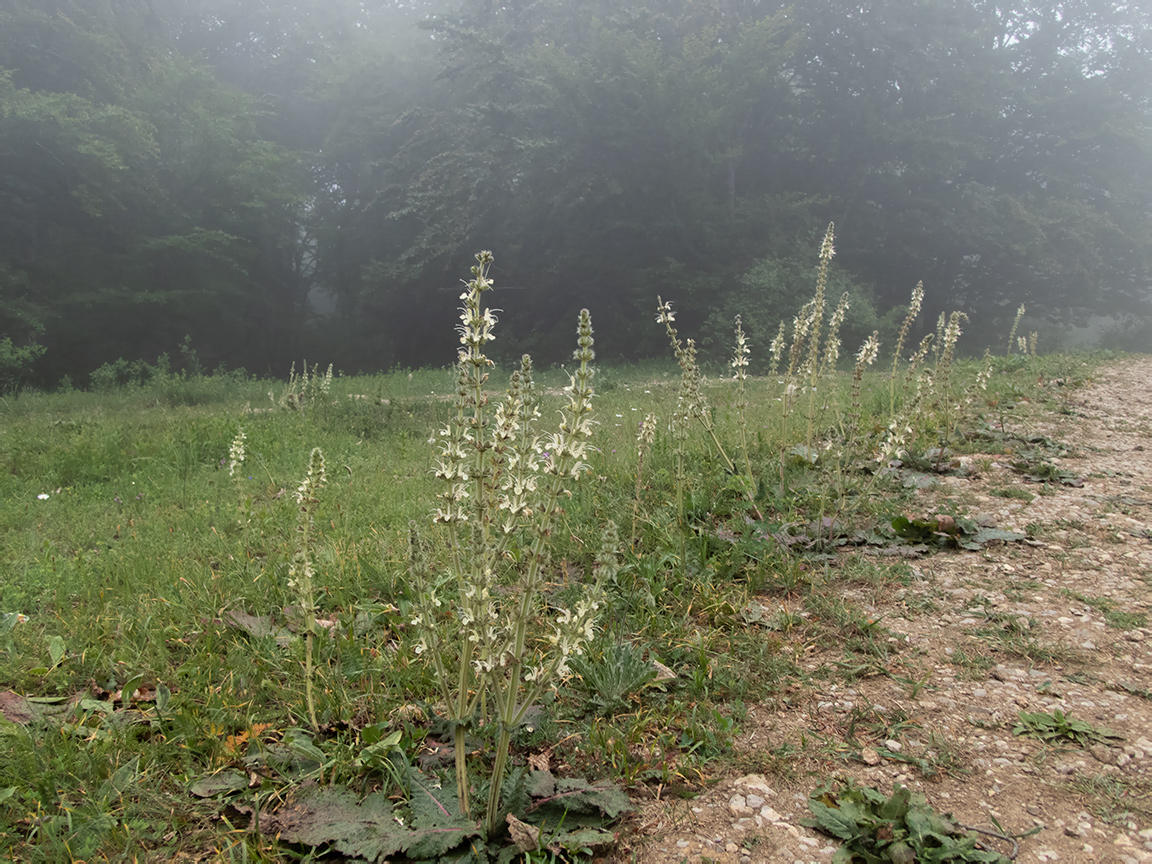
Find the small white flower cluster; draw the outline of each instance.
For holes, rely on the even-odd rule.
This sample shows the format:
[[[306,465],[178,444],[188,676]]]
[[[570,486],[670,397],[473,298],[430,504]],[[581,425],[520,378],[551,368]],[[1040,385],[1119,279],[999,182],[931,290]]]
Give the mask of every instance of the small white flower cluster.
[[[289,379],[278,400],[273,391],[269,391],[268,395],[274,406],[281,408],[302,412],[315,407],[318,402],[326,400],[330,392],[333,376],[333,364],[329,364],[325,373],[321,376],[318,363],[310,368],[305,358],[302,373],[297,377],[294,360],[291,366]]]
[[[645,453],[654,443],[657,420],[655,413],[648,413],[640,425],[637,438],[638,448],[641,454]]]
[[[544,467],[545,473],[561,478],[576,480],[589,468],[584,461],[592,434],[593,421],[590,417],[594,392],[591,384],[594,372],[590,364],[594,358],[592,328],[589,310],[583,309],[579,312],[578,331],[578,346],[573,356],[580,364],[575,373],[569,376],[569,385],[563,389],[569,403],[562,410],[558,431],[549,435],[544,449],[551,454]]]
[[[877,358],[879,349],[878,331],[874,331],[865,341],[861,346],[855,358],[858,367],[862,367],[872,365]]]
[[[707,422],[707,405],[701,388],[703,381],[696,359],[697,353],[695,339],[688,339],[686,343],[681,341],[674,326],[675,316],[670,304],[658,296],[658,307],[657,322],[665,325],[667,335],[681,370],[681,381],[677,407],[677,418],[673,419],[674,429],[681,425],[684,429],[683,434],[687,435],[687,418],[692,416]]]
[[[993,359],[986,348],[983,366],[977,374],[976,379],[976,385],[979,390],[986,391],[993,372]]]
[[[733,378],[737,383],[737,392],[734,405],[741,423],[744,419],[744,412],[748,405],[745,387],[749,362],[750,351],[745,333],[743,332],[741,317],[737,315],[735,321],[735,342],[734,355],[730,365],[734,372]]]
[[[781,320],[777,333],[771,342],[769,348],[769,352],[772,359],[769,374],[771,376],[776,376],[779,370],[779,366],[786,342],[786,329],[785,322]]]
[[[543,674],[554,678],[566,676],[569,672],[568,662],[571,657],[581,655],[587,643],[592,640],[598,611],[603,604],[604,596],[598,587],[590,590],[585,597],[578,601],[574,610],[563,609],[557,617],[552,633],[545,638],[554,648],[551,664],[540,664],[525,673],[525,679],[531,681],[539,680]]]
[[[294,494],[299,509],[297,525],[297,541],[289,571],[288,587],[300,590],[301,605],[307,613],[314,604],[312,596],[312,578],[315,574],[311,551],[311,532],[319,491],[326,483],[325,459],[320,448],[316,447],[311,451],[308,472]]]
[[[535,512],[541,456],[545,449],[535,430],[540,417],[539,400],[532,376],[532,365],[530,356],[526,354],[521,358],[521,368],[513,374],[506,400],[497,406],[495,456],[501,468],[500,494],[496,497],[499,509],[507,513],[503,528],[504,534],[510,534],[519,527],[521,519],[530,518]]]
[[[834,370],[839,357],[841,342],[839,335],[839,330],[850,307],[849,294],[844,291],[829,321],[829,330],[826,342],[824,362],[824,370]]]
[[[851,410],[850,415],[853,428],[857,426],[861,413],[862,378],[865,368],[873,364],[877,358],[879,351],[878,331],[873,331],[861,346],[856,355],[851,388]]]
[[[906,446],[913,436],[913,428],[904,418],[893,418],[890,422],[880,446],[880,450],[877,460],[881,465],[888,465],[894,460],[902,458],[906,452]]]
[[[1010,354],[1015,337],[1020,324],[1026,310],[1025,305],[1022,303],[1017,310],[1015,318],[1008,337],[1008,353]],[[1017,344],[1022,354],[1026,352],[1026,342],[1020,340]]]
[[[460,324],[457,328],[460,342],[464,347],[463,352],[468,362],[486,366],[491,364],[483,352],[484,346],[495,339],[492,331],[498,321],[491,309],[482,308],[481,298],[483,293],[492,288],[493,282],[488,278],[487,274],[493,259],[490,252],[482,252],[477,256],[478,264],[470,268],[474,278],[466,284],[466,290],[459,296],[464,305],[460,308]]]
[[[792,334],[792,343],[789,355],[788,376],[795,374],[802,378],[806,375],[806,366],[797,368],[809,333],[813,327],[816,305],[815,299],[811,299],[803,305],[793,320]]]
[[[734,371],[734,379],[742,382],[746,380],[750,351],[746,336],[742,328],[741,316],[737,315],[735,319],[735,342],[734,357],[730,364]]]
[[[947,368],[952,362],[955,347],[962,332],[960,325],[961,320],[967,321],[968,317],[964,312],[954,311],[950,315],[943,333],[943,344],[941,352],[941,363]]]
[[[229,466],[228,477],[235,477],[238,468],[242,467],[246,453],[246,435],[241,426],[230,445],[229,456]]]
[[[913,290],[908,315],[913,321],[918,316],[921,310],[925,294],[924,289],[923,282],[919,281]]]

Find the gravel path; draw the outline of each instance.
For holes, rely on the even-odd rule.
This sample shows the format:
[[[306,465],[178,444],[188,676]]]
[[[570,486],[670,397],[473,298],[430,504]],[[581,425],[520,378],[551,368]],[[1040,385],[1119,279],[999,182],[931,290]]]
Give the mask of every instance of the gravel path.
[[[1082,486],[1059,485],[1029,501],[1004,496],[1005,490],[1041,491],[1009,467],[1020,457],[1021,442],[989,442],[986,453],[964,457],[973,474],[948,478],[916,495],[918,513],[949,512],[1031,535],[1027,543],[990,544],[979,552],[941,553],[912,562],[910,584],[845,584],[842,594],[888,628],[894,654],[885,670],[805,684],[776,705],[755,706],[742,725],[738,764],[763,767],[760,773],[727,776],[693,801],[648,801],[625,833],[613,860],[641,864],[656,862],[828,862],[837,844],[798,823],[807,814],[806,795],[827,777],[849,777],[889,793],[896,782],[924,792],[932,805],[967,825],[992,829],[994,820],[1014,833],[1043,829],[1019,843],[1018,862],[1152,862],[1152,632],[1146,626],[1152,592],[1152,358],[1135,358],[1097,372],[1092,382],[1078,389],[1040,381],[1035,394],[1007,415],[1006,430],[1065,444],[1045,453],[1051,464],[1084,482]],[[1020,711],[1050,712],[1057,709],[1123,737],[1086,748],[1053,746],[1012,732]],[[829,667],[844,652],[805,637],[803,626],[779,638],[807,672]]]

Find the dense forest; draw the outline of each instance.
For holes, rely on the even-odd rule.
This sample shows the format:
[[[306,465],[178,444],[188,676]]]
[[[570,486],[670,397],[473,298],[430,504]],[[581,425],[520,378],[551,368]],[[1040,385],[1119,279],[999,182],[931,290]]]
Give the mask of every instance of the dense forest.
[[[968,312],[975,328],[1004,332],[1021,302],[1049,329],[1093,315],[1146,315],[1152,275],[1152,5],[1110,0],[806,0],[798,4],[753,0],[0,0],[0,375],[51,387],[65,374],[79,381],[105,361],[196,353],[204,364],[283,374],[294,356],[354,370],[450,363],[459,281],[479,248],[496,252],[494,305],[508,309],[500,346],[553,362],[566,355],[578,307],[591,308],[603,356],[627,358],[662,352],[665,334],[653,322],[656,293],[673,299],[707,351],[725,347],[738,311],[755,346],[763,346],[811,289],[819,239],[830,220],[838,225],[835,290],[854,294],[846,338],[888,326],[918,280],[924,280],[928,322],[946,307]]]

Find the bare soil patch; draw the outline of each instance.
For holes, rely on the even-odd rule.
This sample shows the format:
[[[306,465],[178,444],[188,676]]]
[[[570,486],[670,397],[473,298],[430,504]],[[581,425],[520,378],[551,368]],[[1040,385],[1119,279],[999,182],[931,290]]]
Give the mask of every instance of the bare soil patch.
[[[1103,369],[1082,389],[1039,381],[1045,392],[1059,394],[1059,413],[1020,402],[1005,418],[1004,431],[1052,442],[1044,457],[1065,482],[1029,483],[1017,468],[1024,444],[990,441],[986,452],[963,457],[971,472],[916,493],[921,513],[961,513],[998,528],[1029,532],[1027,543],[992,543],[979,552],[942,552],[910,563],[911,581],[844,584],[841,594],[876,622],[871,657],[847,654],[833,639],[815,639],[802,625],[782,638],[809,677],[771,704],[753,707],[743,723],[735,764],[703,794],[691,800],[652,800],[640,807],[614,858],[621,862],[827,862],[838,844],[801,824],[810,791],[827,779],[846,777],[889,793],[897,782],[924,793],[932,805],[965,825],[1020,834],[1040,826],[1040,831],[1013,844],[989,839],[989,846],[1024,862],[1152,862],[1152,631],[1148,627],[1152,587],[1152,359],[1145,356]],[[1119,736],[1075,743],[1013,734],[1021,714],[1058,712]]]

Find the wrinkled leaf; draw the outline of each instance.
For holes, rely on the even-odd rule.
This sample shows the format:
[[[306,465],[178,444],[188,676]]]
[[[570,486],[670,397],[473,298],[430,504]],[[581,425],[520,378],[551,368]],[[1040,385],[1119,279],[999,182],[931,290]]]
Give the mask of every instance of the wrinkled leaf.
[[[281,647],[287,647],[297,638],[287,627],[278,627],[271,616],[255,616],[239,610],[229,610],[223,614],[223,619],[228,625],[241,630],[254,637],[261,638],[274,637],[277,645]]]
[[[612,832],[599,828],[583,828],[581,829],[550,835],[549,850],[557,851],[564,849],[574,852],[583,849],[591,849],[610,846],[615,843],[616,837]]]
[[[395,812],[391,803],[383,793],[375,793],[360,801],[355,793],[344,787],[304,787],[283,807],[273,814],[261,814],[261,831],[278,834],[283,841],[313,846],[334,845],[338,852],[375,862],[402,853],[414,858],[438,858],[476,834],[476,827],[470,820],[456,818],[432,826],[413,816],[413,826],[404,825]]]
[[[570,811],[579,812],[591,812],[598,811],[608,818],[615,818],[632,808],[627,795],[613,784],[603,781],[592,784],[582,778],[564,778],[555,780],[555,791],[547,800]]]
[[[200,778],[192,785],[189,791],[197,797],[206,798],[229,794],[247,787],[248,783],[248,777],[244,772],[233,769],[226,769],[215,774]]]
[[[915,853],[911,847],[906,843],[901,841],[891,845],[887,850],[888,856],[893,864],[914,864],[916,857]]]
[[[832,859],[835,864],[907,864],[939,862],[956,862],[992,864],[1007,864],[1008,859],[998,853],[979,848],[976,837],[963,832],[945,815],[937,813],[928,803],[924,795],[899,786],[889,798],[875,789],[846,781],[835,789],[825,784],[809,796],[809,807],[815,818],[802,820],[805,825],[816,828],[844,842]]]
[[[818,827],[832,836],[845,841],[853,839],[858,833],[856,820],[846,816],[839,807],[831,807],[816,801],[809,801],[809,808],[815,816],[815,824],[813,825],[811,820],[803,820],[805,824],[811,827]]]
[[[24,725],[30,722],[36,715],[25,697],[10,691],[2,691],[0,695],[0,713],[8,722]]]

